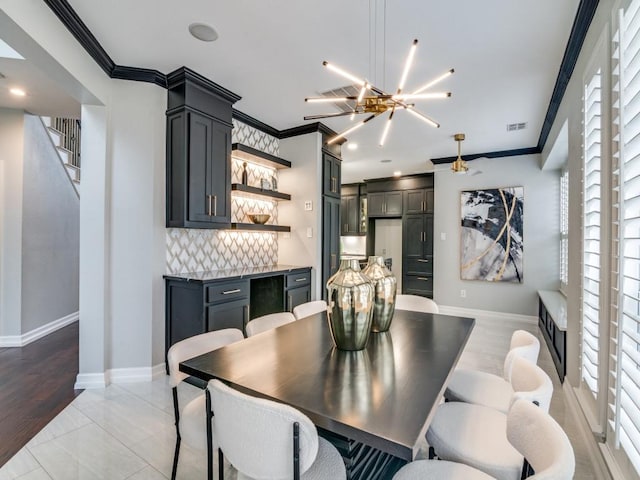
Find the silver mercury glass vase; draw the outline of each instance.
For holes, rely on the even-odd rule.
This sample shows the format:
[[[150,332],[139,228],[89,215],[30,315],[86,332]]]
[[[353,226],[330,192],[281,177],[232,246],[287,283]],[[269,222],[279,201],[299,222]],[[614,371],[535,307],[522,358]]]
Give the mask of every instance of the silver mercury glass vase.
[[[373,311],[372,332],[385,332],[389,330],[394,313],[397,287],[397,281],[393,273],[385,266],[383,257],[379,256],[370,256],[368,260],[368,265],[362,272],[370,281],[373,285],[375,294]]]
[[[367,343],[371,329],[374,294],[374,288],[368,279],[361,273],[358,260],[341,260],[339,271],[327,280],[328,302],[328,316],[330,329],[335,345],[338,349],[351,351],[364,349]]]

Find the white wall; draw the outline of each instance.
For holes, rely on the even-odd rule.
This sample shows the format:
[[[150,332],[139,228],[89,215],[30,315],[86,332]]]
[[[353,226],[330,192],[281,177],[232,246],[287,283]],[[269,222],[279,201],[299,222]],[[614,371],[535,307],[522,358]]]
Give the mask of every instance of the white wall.
[[[304,266],[312,265],[312,300],[321,298],[321,277],[322,211],[321,188],[322,169],[321,150],[321,136],[318,132],[280,140],[280,156],[292,162],[292,169],[284,169],[279,172],[279,189],[292,195],[292,201],[279,203],[279,219],[286,219],[286,223],[291,226],[290,234],[278,234],[278,260],[280,264]],[[304,201],[312,201],[313,210],[307,212],[304,208]],[[307,231],[310,227],[313,237],[307,237]]]
[[[23,201],[22,196],[24,145],[24,112],[15,110],[0,109],[0,336],[16,336],[21,334],[21,297],[20,293],[22,281],[22,215]]]
[[[78,312],[79,256],[79,199],[40,118],[32,115],[26,115],[24,125],[24,160],[22,234],[22,334]]]
[[[0,29],[5,40],[34,63],[82,104],[83,177],[81,186],[80,281],[80,370],[77,387],[102,386],[111,376],[114,380],[143,379],[150,376],[152,366],[162,361],[164,344],[164,301],[162,277],[165,256],[164,201],[165,127],[166,91],[156,85],[111,80],[77,42],[44,2],[0,0]]]
[[[166,90],[148,83],[114,80],[112,86],[109,125],[111,168],[110,217],[111,269],[111,368],[143,367],[162,362],[163,354],[153,356],[153,339],[162,345],[164,324],[162,275],[164,271],[164,215],[165,209],[164,190],[159,187],[165,180],[165,128]],[[155,318],[161,319],[161,326],[156,323]]]
[[[537,290],[558,288],[559,281],[559,171],[541,171],[539,155],[517,157],[473,160],[473,167],[482,171],[480,175],[453,175],[446,171],[436,173],[435,186],[434,243],[434,300],[442,305],[535,316],[537,312]],[[460,280],[460,191],[465,190],[502,187],[524,186],[524,265],[523,269],[524,283],[518,284],[497,282],[467,281]],[[461,298],[460,293],[464,288],[467,298]],[[447,240],[440,240],[444,232]]]

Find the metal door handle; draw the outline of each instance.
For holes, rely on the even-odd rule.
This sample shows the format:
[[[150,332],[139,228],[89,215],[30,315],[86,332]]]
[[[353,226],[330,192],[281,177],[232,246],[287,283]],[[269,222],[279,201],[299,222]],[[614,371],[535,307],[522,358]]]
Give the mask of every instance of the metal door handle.
[[[423,259],[418,259],[417,261],[421,263],[429,263],[429,260]]]
[[[330,268],[332,269],[336,268],[335,267],[336,254],[331,254],[331,264]]]
[[[417,277],[417,280],[424,281],[428,281],[429,279],[425,277]]]
[[[232,290],[224,291],[223,290],[222,295],[225,295],[237,293],[241,292],[241,289],[234,289]]]
[[[347,232],[349,231],[348,227],[348,223],[345,223],[344,226],[344,231]]]
[[[217,195],[214,195],[213,198],[214,208],[214,212],[213,216],[217,216]]]
[[[208,216],[212,216],[212,197],[211,195],[207,195],[208,201]]]
[[[295,280],[297,282],[302,282],[308,280],[305,278],[300,278]]]

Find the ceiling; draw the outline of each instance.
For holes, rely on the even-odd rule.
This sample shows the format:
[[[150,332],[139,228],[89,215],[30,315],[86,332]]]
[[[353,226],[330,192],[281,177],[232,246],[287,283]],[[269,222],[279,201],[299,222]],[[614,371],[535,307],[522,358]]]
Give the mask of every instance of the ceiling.
[[[184,65],[243,97],[234,108],[280,130],[304,124],[303,116],[338,111],[333,105],[308,105],[303,99],[349,83],[321,66],[326,59],[388,91],[395,91],[412,40],[420,40],[405,91],[411,91],[451,68],[457,71],[433,90],[453,92],[450,99],[416,101],[418,109],[442,124],[437,130],[404,112],[396,114],[385,147],[377,146],[385,121],[382,115],[348,136],[348,143],[358,143],[358,150],[343,149],[343,180],[347,182],[392,175],[395,170],[404,174],[419,173],[432,168],[428,159],[456,155],[453,133],[464,132],[463,154],[501,151],[536,146],[576,12],[580,0],[539,0],[535,2],[419,0],[325,0],[316,3],[289,0],[214,2],[210,0],[190,0],[177,8],[173,0],[68,0],[71,5],[116,64],[156,69],[166,74]],[[194,22],[208,23],[218,31],[219,40],[209,43],[198,41],[188,34],[188,25]],[[340,132],[353,124],[346,118],[322,120],[329,127]],[[507,132],[507,123],[527,123],[525,130]]]

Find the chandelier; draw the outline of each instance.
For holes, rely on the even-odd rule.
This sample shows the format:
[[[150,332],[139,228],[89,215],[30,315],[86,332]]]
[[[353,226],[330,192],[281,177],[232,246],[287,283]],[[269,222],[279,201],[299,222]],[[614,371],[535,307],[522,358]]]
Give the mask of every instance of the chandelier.
[[[389,132],[392,120],[396,111],[405,111],[436,128],[440,126],[437,122],[417,110],[413,101],[418,100],[446,98],[451,97],[451,92],[427,92],[427,90],[453,74],[455,69],[450,69],[445,73],[427,83],[411,93],[405,93],[404,89],[407,78],[412,65],[418,42],[417,38],[412,44],[401,76],[400,82],[395,94],[388,93],[370,83],[366,79],[358,77],[326,61],[323,62],[323,66],[352,82],[360,88],[358,96],[336,96],[308,97],[304,100],[309,103],[346,103],[347,106],[343,112],[306,116],[304,120],[313,120],[345,116],[351,116],[352,121],[356,115],[369,114],[366,118],[329,139],[326,144],[331,144],[344,137],[380,115],[390,112],[378,145],[383,146]]]

